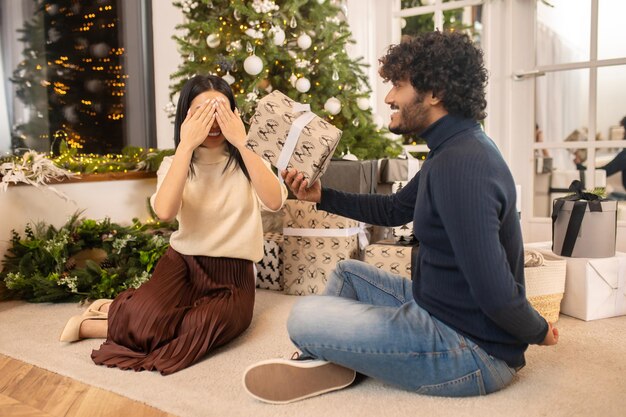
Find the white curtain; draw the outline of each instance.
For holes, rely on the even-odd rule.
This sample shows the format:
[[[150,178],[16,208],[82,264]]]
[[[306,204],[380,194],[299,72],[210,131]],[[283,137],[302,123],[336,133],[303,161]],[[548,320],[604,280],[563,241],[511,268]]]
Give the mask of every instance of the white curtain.
[[[581,129],[587,127],[589,92],[588,70],[570,70],[549,73],[545,76],[536,78],[536,101],[535,108],[536,122],[544,134],[544,142],[561,142],[576,129]],[[542,23],[537,22],[537,62],[541,64],[550,64],[574,62],[582,59],[580,52],[565,43],[560,36]],[[554,166],[563,169],[574,169],[573,157],[565,152],[553,152]]]
[[[9,110],[10,102],[7,89],[6,90],[5,83],[8,79],[4,73],[4,64],[2,54],[0,54],[0,155],[9,152],[11,144],[11,130],[9,122]],[[0,31],[0,45],[2,45],[2,31]],[[2,50],[6,50],[3,46]]]

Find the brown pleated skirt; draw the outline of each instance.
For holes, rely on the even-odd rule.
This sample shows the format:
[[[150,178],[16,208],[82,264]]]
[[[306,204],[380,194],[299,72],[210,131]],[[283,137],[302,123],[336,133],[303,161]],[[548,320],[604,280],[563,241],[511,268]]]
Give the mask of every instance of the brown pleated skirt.
[[[119,294],[109,308],[107,341],[97,350],[93,350],[91,357],[96,364],[135,370],[157,370],[165,375],[173,373],[191,365],[203,357],[212,349],[225,344],[241,334],[251,323],[255,292],[255,281],[252,262],[248,260],[181,255],[170,247],[158,263],[150,280],[137,289],[129,289]]]

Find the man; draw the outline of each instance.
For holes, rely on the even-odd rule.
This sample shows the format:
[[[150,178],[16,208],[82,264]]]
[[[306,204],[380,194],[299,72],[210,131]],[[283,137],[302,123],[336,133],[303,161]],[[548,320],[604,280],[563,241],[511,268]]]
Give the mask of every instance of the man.
[[[395,227],[412,221],[420,246],[412,265],[412,282],[354,260],[340,262],[329,279],[323,296],[302,298],[294,307],[288,321],[289,336],[302,353],[299,360],[270,360],[251,366],[244,375],[244,386],[252,396],[267,402],[285,403],[341,388],[350,384],[355,378],[355,371],[418,393],[441,396],[464,396],[483,395],[503,389],[525,363],[524,354],[528,344],[555,345],[558,339],[558,331],[543,319],[527,301],[524,288],[522,236],[515,202],[516,194],[512,175],[494,143],[483,132],[478,121],[484,119],[486,75],[481,52],[465,34],[434,32],[422,34],[391,47],[381,60],[380,76],[394,85],[385,100],[394,111],[388,129],[397,134],[416,134],[425,139],[430,151],[420,170],[402,190],[391,196],[350,194],[323,188],[318,180],[310,188],[299,172],[282,172],[285,181],[299,199],[318,203],[320,209],[369,223]]]

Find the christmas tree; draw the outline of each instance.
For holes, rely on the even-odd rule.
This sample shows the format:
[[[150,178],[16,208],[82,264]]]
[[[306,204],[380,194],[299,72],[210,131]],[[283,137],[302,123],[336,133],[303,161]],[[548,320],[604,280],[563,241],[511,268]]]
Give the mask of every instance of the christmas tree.
[[[210,73],[220,75],[231,85],[244,118],[251,116],[259,99],[273,90],[279,90],[298,102],[311,104],[311,110],[343,131],[343,136],[335,154],[338,158],[348,151],[361,159],[395,156],[401,151],[399,145],[386,137],[383,130],[374,123],[368,97],[371,91],[361,62],[350,58],[344,48],[353,41],[345,17],[345,7],[333,0],[252,0],[183,0],[173,3],[184,11],[185,23],[177,27],[183,33],[174,37],[185,60],[172,76],[171,97],[175,96],[186,80],[196,74]]]
[[[45,152],[65,139],[69,145],[88,153],[117,153],[124,147],[124,100],[126,76],[122,64],[124,49],[121,45],[119,29],[118,2],[114,0],[77,1],[73,0],[35,0],[35,12],[33,18],[25,23],[20,40],[25,43],[22,59],[10,80],[15,83],[17,96],[26,105],[29,115],[28,120],[14,128],[14,146],[26,145]]]

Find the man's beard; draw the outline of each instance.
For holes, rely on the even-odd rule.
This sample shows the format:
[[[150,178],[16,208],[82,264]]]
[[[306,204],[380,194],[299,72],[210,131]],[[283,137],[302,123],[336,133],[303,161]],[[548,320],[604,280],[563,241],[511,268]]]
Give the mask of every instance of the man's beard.
[[[398,115],[395,117],[399,118],[398,125],[395,127],[389,127],[389,131],[395,134],[416,134],[420,133],[428,127],[428,111],[429,109],[425,102],[426,93],[419,94],[411,105],[401,108]]]

